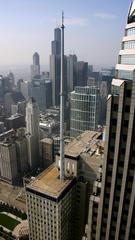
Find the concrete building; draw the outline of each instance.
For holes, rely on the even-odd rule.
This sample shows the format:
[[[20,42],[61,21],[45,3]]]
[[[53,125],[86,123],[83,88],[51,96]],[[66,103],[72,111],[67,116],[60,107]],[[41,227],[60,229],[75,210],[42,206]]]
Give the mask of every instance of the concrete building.
[[[39,157],[39,110],[38,106],[36,102],[33,98],[30,98],[27,104],[26,109],[26,132],[27,136],[28,150],[28,161],[30,169],[36,168],[40,164]]]
[[[25,134],[25,129],[23,128],[19,128],[21,129],[17,129],[17,131],[13,130],[11,130],[2,134],[0,134],[0,154],[1,152],[0,159],[0,167],[1,179],[10,183],[11,184],[16,185],[14,184],[19,184],[22,182],[22,178],[27,171],[28,173],[28,159],[27,140]]]
[[[65,180],[61,181],[59,178],[59,171],[60,165],[59,160],[60,158],[59,153],[56,158],[56,164],[51,166],[37,177],[28,185],[26,186],[28,217],[30,224],[30,239],[36,240],[36,238],[45,239],[56,239],[71,240],[69,239],[81,240],[83,235],[85,231],[85,225],[88,220],[88,200],[92,191],[93,184],[96,179],[96,173],[99,167],[102,163],[103,146],[101,138],[102,138],[102,133],[87,131],[78,138],[79,139],[74,139],[71,143],[67,144],[65,148]],[[68,181],[70,187],[67,188]],[[68,223],[68,229],[66,228]],[[69,232],[67,237],[67,231]]]
[[[76,223],[78,227],[78,230],[75,230],[76,232],[77,239],[80,239],[80,235],[82,237],[85,231],[85,226],[88,222],[88,218],[89,200],[91,193],[92,195],[94,181],[96,180],[97,176],[96,174],[99,168],[99,167],[102,163],[103,154],[104,150],[104,146],[102,140],[102,133],[95,132],[91,131],[86,131],[77,138],[75,139],[65,146],[65,152],[64,150],[65,158],[65,175],[67,178],[71,177],[75,177],[77,178],[77,182],[76,189],[77,190],[76,195],[77,200],[76,201]],[[59,169],[60,165],[59,154],[57,154],[56,157],[56,164]]]
[[[74,225],[74,218],[75,196],[75,192],[76,182],[75,178],[62,181],[59,178],[59,171],[57,167],[51,165],[48,169],[41,173],[36,179],[26,186],[26,193],[28,214],[29,226],[29,236],[31,240],[37,240],[35,239],[45,240],[43,239],[50,240],[67,240],[78,239],[73,235]]]
[[[24,96],[25,100],[28,100],[30,96],[31,92],[31,88],[30,83],[31,82],[25,81],[23,79],[19,79],[21,80],[18,80],[17,86],[18,84],[18,89],[22,94]]]
[[[11,117],[5,119],[5,126],[7,130],[13,129],[17,129],[21,127],[25,127],[25,120],[24,116],[17,114],[16,115],[12,115]]]
[[[93,130],[93,131],[97,129],[98,123],[99,103],[99,90],[95,87],[90,87],[86,86],[88,87],[77,87],[76,86],[75,91],[71,92],[70,101],[70,136],[72,137],[76,137],[80,134],[86,130]]]
[[[104,162],[102,170],[102,178],[101,189],[99,192],[98,196],[92,196],[91,198],[92,210],[90,214],[89,232],[88,239],[97,240],[108,240],[112,239],[119,240],[135,239],[135,190],[135,140],[135,87],[135,63],[134,58],[135,44],[133,43],[135,39],[135,1],[133,1],[130,7],[125,31],[125,35],[122,41],[122,49],[119,54],[119,64],[116,65],[116,77],[112,82],[112,95],[108,96],[107,108],[106,133],[106,138],[104,156]]]
[[[21,92],[9,92],[5,94],[4,97],[4,104],[7,115],[9,115],[9,117],[12,113],[12,106],[15,105],[17,109],[18,104],[25,103],[25,99]]]
[[[33,55],[33,65],[31,65],[31,78],[32,80],[35,76],[36,77],[40,75],[40,57],[38,53],[36,51]]]
[[[45,169],[51,165],[54,161],[54,157],[53,144],[53,140],[50,138],[46,138],[41,140],[40,141],[40,152],[41,166]]]
[[[46,108],[46,84],[45,79],[41,79],[41,77],[39,76],[35,77],[34,77],[31,82],[31,95],[36,101],[39,107],[40,111],[41,111],[45,112]]]
[[[18,129],[16,134],[15,141],[16,150],[17,162],[17,167],[19,176],[21,179],[22,181],[22,177],[26,174],[26,171],[27,173],[29,169],[28,162],[28,152],[27,143],[27,139],[25,135],[25,131],[24,128],[19,128],[21,129]]]
[[[52,136],[57,134],[59,133],[60,125],[59,115],[59,111],[55,113],[51,112],[51,110],[45,114],[40,114],[40,123],[39,121],[40,132],[41,138],[52,137]]]
[[[14,185],[17,182],[18,178],[17,164],[17,160],[15,144],[8,141],[8,138],[6,141],[0,142],[0,178],[5,181]]]

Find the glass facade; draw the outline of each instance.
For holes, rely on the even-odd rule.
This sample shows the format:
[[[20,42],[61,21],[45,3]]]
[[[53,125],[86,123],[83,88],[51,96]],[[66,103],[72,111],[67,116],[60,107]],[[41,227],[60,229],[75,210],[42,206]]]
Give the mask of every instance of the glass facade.
[[[95,87],[76,87],[74,91],[71,93],[71,113],[70,120],[71,118],[70,125],[70,132],[72,137],[75,137],[81,133],[86,130],[95,130],[97,129],[98,119],[98,114],[99,94],[99,90]]]
[[[123,42],[122,50],[123,49],[131,49],[135,48],[135,40],[131,40],[133,41],[127,41]]]
[[[118,75],[117,78],[125,80],[133,80],[133,71],[119,70],[117,72]]]
[[[130,28],[126,30],[126,36],[128,36],[135,35],[135,28]]]
[[[134,65],[135,63],[135,55],[134,54],[132,55],[121,55],[120,58],[120,62],[121,64],[125,64]]]

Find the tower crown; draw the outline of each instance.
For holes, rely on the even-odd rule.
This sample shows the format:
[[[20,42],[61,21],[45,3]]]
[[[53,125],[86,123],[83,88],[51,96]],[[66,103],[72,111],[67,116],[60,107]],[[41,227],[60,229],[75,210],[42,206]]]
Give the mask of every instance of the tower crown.
[[[135,22],[135,0],[133,0],[130,6],[128,16],[128,23],[127,21],[128,24],[131,23]]]

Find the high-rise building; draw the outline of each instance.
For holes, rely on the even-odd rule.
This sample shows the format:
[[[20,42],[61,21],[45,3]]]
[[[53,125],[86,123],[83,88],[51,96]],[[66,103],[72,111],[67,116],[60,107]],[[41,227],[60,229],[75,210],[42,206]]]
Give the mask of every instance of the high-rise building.
[[[54,28],[54,41],[52,41],[52,55],[61,55],[61,32],[60,28],[56,28],[55,30]]]
[[[9,182],[11,184],[15,184],[18,178],[17,164],[17,160],[15,144],[13,143],[11,143],[8,139],[5,141],[0,142],[0,178],[5,181]]]
[[[77,56],[75,55],[69,55],[67,58],[67,87],[69,92],[73,91],[74,89],[74,65],[77,61]]]
[[[86,86],[88,87],[77,87],[76,86],[75,91],[71,92],[70,101],[70,134],[72,137],[76,137],[77,136],[86,130],[96,130],[98,125],[98,114],[99,108],[98,110],[99,100],[99,89],[98,89],[95,87],[90,87]]]
[[[46,84],[45,79],[42,79],[38,77],[37,79],[36,77],[32,79],[31,84],[31,95],[36,101],[39,107],[40,111],[41,111],[45,112],[46,108]]]
[[[88,63],[86,62],[80,61],[78,61],[74,63],[74,86],[87,86],[88,76]]]
[[[54,159],[53,143],[53,139],[49,138],[45,138],[41,140],[40,141],[40,152],[41,166],[45,169],[51,165],[53,163]]]
[[[61,65],[61,32],[60,28],[56,28],[54,31],[54,41],[52,41],[52,46],[51,44],[52,50],[50,58],[50,78],[52,81],[52,98],[53,106],[59,106],[60,102],[60,83]]]
[[[28,102],[26,108],[26,129],[28,145],[28,158],[29,166],[31,169],[35,168],[40,165],[39,156],[39,109],[37,104],[35,100],[31,97]]]
[[[31,79],[33,79],[35,77],[40,75],[40,57],[38,53],[36,51],[33,55],[33,65],[31,65]]]
[[[32,182],[26,187],[26,193],[28,213],[30,239],[33,240],[39,239],[54,240],[70,240],[75,239],[73,233],[74,226],[73,223],[74,223],[75,189],[76,183],[75,178],[62,181],[59,178],[59,171],[56,166],[51,165],[48,169],[43,172]]]
[[[122,41],[122,48],[119,54],[119,64],[116,65],[116,76],[112,83],[112,95],[109,95],[107,104],[106,135],[106,139],[104,157],[104,162],[102,170],[102,184],[100,178],[99,180],[101,186],[96,189],[90,201],[90,209],[89,234],[88,239],[93,240],[108,240],[112,239],[117,240],[135,240],[135,60],[134,56],[135,48],[135,1],[133,1],[130,7],[124,37]]]

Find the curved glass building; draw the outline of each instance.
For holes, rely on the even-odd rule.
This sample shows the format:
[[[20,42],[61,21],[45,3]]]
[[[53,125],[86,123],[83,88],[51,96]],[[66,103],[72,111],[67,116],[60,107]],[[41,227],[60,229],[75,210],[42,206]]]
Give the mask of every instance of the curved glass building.
[[[121,49],[119,53],[119,56],[118,63],[116,66],[116,78],[118,79],[133,80],[133,71],[135,68],[135,2],[133,1],[130,6],[128,15],[127,20],[127,24],[125,28],[125,34],[122,40]]]

